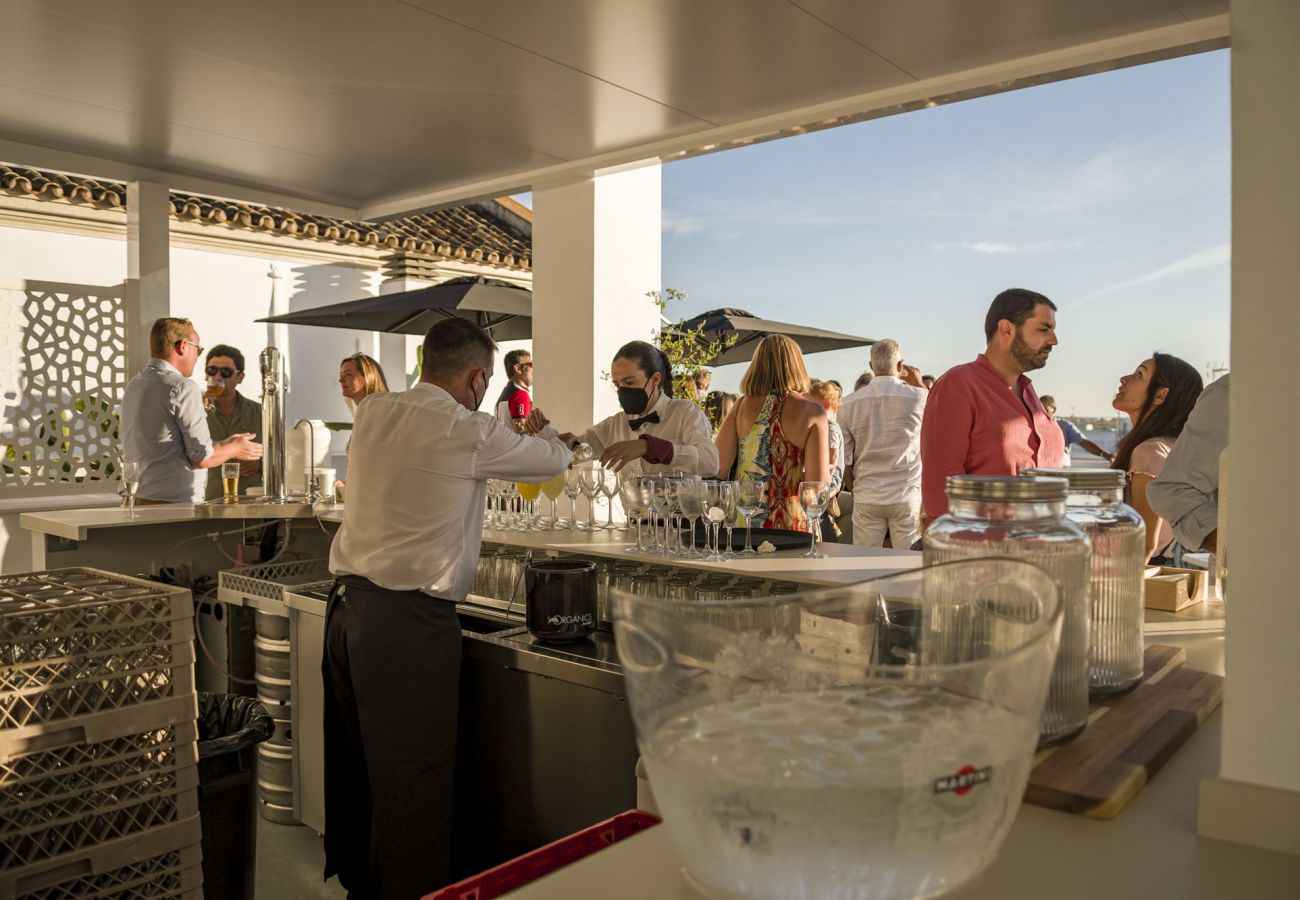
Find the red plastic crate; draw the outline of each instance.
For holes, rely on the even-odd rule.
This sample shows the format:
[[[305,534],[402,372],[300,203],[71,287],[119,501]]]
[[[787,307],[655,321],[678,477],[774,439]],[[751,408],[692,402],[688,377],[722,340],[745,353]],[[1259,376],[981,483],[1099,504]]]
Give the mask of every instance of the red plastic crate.
[[[636,810],[623,813],[472,877],[425,896],[422,900],[492,900],[641,831],[660,823],[660,819],[653,815]]]

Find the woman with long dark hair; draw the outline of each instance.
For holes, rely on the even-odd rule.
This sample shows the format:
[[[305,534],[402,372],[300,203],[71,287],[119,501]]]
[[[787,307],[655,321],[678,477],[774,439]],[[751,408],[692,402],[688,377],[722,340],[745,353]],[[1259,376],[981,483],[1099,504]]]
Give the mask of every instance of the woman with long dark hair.
[[[1203,388],[1202,378],[1192,366],[1178,357],[1156,352],[1131,374],[1121,377],[1120,386],[1111,405],[1131,418],[1132,428],[1117,446],[1112,467],[1128,473],[1127,500],[1142,516],[1146,525],[1146,560],[1165,563],[1173,543],[1172,528],[1151,507],[1147,499],[1147,487],[1159,474]]]
[[[631,471],[660,472],[679,470],[688,473],[714,476],[718,466],[718,456],[711,439],[711,427],[701,408],[690,399],[674,399],[672,371],[668,359],[659,349],[644,341],[632,341],[620,347],[611,363],[610,372],[622,411],[595,424],[579,435],[568,433],[560,435],[571,447],[581,443],[589,444],[602,464],[618,472],[631,464]],[[550,421],[535,407],[525,426],[530,433],[537,433]]]

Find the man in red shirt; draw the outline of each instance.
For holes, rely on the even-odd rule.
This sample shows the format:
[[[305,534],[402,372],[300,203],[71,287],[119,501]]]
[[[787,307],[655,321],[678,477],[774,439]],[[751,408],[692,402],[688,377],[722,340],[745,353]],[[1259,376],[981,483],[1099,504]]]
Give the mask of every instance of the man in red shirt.
[[[528,350],[518,349],[506,354],[504,358],[505,373],[510,380],[498,399],[495,409],[496,418],[503,423],[512,427],[518,432],[523,432],[523,423],[532,411],[531,390],[533,379],[533,363],[531,354]]]
[[[1056,343],[1055,305],[1044,295],[1017,287],[998,294],[991,305],[985,319],[986,351],[973,362],[952,368],[936,382],[927,399],[921,434],[922,500],[928,522],[947,512],[946,477],[958,474],[1017,475],[1024,468],[1061,466],[1064,455],[1064,436],[1044,408],[1025,372],[1043,367]]]

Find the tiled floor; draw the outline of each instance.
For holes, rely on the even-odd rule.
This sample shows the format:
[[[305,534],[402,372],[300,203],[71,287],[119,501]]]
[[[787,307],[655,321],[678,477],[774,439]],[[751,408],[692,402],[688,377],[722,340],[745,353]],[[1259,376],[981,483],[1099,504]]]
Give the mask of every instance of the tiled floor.
[[[328,884],[322,880],[324,857],[322,840],[312,829],[302,825],[290,826],[273,824],[259,817],[256,869],[256,897],[260,900],[311,900],[316,897],[325,900],[340,900],[347,895],[334,878]]]

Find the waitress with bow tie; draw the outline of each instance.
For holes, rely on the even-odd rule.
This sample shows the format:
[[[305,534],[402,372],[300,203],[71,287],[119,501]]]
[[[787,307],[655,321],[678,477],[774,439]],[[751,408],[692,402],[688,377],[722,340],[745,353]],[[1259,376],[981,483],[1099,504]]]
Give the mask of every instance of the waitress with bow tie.
[[[599,422],[580,435],[566,433],[559,436],[573,448],[582,442],[590,445],[601,464],[617,472],[628,466],[646,473],[679,470],[686,473],[714,477],[720,460],[712,440],[710,425],[702,410],[691,400],[673,398],[671,371],[667,358],[659,349],[644,341],[633,341],[620,348],[613,359],[610,372],[623,411]],[[549,423],[540,409],[534,409],[527,422],[527,431],[535,434]]]

